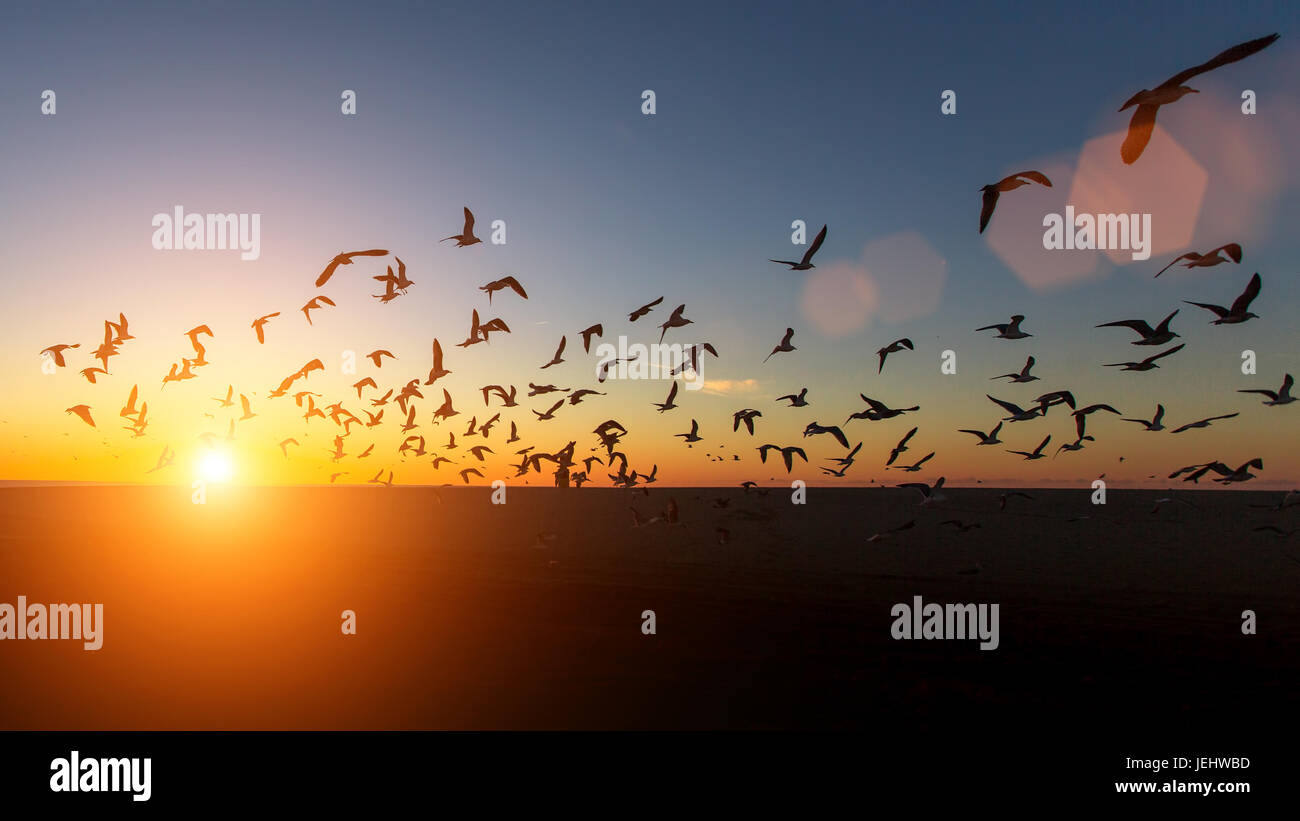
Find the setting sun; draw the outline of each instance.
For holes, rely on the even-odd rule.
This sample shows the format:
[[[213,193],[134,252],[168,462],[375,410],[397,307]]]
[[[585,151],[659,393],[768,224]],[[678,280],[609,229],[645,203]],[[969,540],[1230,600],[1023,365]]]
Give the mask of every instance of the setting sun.
[[[222,482],[229,481],[234,475],[234,464],[229,454],[225,452],[216,450],[210,450],[201,457],[198,466],[198,474],[201,479],[211,482]]]

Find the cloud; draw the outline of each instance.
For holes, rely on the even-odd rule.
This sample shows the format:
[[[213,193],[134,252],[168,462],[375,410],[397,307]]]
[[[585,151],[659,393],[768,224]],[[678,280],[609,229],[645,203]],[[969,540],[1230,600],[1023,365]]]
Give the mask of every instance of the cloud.
[[[722,395],[727,395],[735,393],[752,393],[758,390],[759,386],[758,381],[752,378],[742,380],[706,379],[702,391],[707,394]]]

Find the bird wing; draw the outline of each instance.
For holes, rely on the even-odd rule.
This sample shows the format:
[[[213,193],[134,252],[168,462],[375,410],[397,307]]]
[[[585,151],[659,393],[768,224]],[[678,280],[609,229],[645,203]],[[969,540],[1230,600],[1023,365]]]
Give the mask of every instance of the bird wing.
[[[475,218],[471,210],[467,207],[463,207],[464,217],[464,226],[463,233],[466,237],[472,234],[475,223]]]
[[[1252,278],[1243,292],[1233,303],[1230,310],[1234,314],[1243,312],[1247,310],[1251,303],[1259,295],[1262,285],[1262,280],[1257,272]]]
[[[999,196],[999,192],[994,188],[989,188],[984,191],[982,202],[982,206],[980,220],[979,232],[983,233],[995,209]]]
[[[1024,410],[1018,406],[1009,402],[1003,401],[986,394],[986,397],[1000,406],[1010,414],[1017,415],[1024,413]]]
[[[802,257],[801,264],[808,264],[820,248],[826,238],[828,225],[824,225]]]
[[[1225,252],[1234,262],[1239,264],[1242,260],[1243,254],[1242,246],[1238,243],[1228,243],[1207,253],[1207,256],[1215,256],[1221,251]]]
[[[1157,88],[1173,88],[1198,75],[1215,69],[1224,65],[1239,61],[1260,51],[1270,45],[1279,38],[1279,34],[1276,33],[1236,45],[1221,52],[1206,62],[1185,70],[1174,75],[1162,83]]]
[[[1171,355],[1182,349],[1186,345],[1180,344],[1167,350],[1149,357],[1144,361],[1149,363],[1161,358]]]
[[[1121,158],[1125,164],[1132,164],[1139,158],[1150,140],[1154,128],[1158,106],[1153,105],[1141,104],[1136,109],[1131,119],[1125,139],[1121,147]]]
[[[1033,181],[1048,187],[1052,187],[1052,183],[1045,175],[1040,172],[1032,170],[1022,171],[1012,176],[1015,178],[1025,178]]]
[[[1229,311],[1221,306],[1212,304],[1188,301],[1184,301],[1190,304],[1208,310],[1215,314],[1221,318],[1227,315]]]
[[[1158,272],[1153,278],[1157,278],[1168,269],[1181,261],[1187,259],[1197,259],[1201,256],[1195,252],[1188,252],[1176,258]]]
[[[1154,329],[1144,320],[1137,319],[1133,320],[1127,320],[1104,323],[1095,327],[1128,327],[1145,337],[1150,336],[1154,334]]]

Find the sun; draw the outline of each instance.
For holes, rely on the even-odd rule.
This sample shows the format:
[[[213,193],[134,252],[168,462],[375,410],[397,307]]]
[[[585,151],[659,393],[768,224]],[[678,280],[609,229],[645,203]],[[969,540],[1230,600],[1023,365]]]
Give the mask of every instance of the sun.
[[[217,450],[210,450],[201,457],[198,466],[198,473],[203,480],[210,482],[227,482],[233,477],[234,471],[233,461],[227,453]]]

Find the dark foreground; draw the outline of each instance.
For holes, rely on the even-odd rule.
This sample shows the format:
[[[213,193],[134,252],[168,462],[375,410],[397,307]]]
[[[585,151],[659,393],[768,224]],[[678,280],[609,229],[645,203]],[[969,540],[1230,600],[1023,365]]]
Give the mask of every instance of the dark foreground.
[[[1250,531],[1257,524],[1296,526],[1300,508],[1278,514],[1248,507],[1276,502],[1280,493],[1188,493],[1195,505],[1150,510],[1159,493],[1112,490],[1106,506],[1091,506],[1088,491],[1038,491],[998,512],[997,490],[953,490],[942,504],[922,509],[910,490],[810,490],[806,506],[790,505],[788,491],[746,495],[739,490],[655,489],[647,496],[610,490],[510,489],[506,505],[491,505],[487,490],[394,488],[210,489],[206,505],[193,505],[188,487],[0,489],[0,602],[103,602],[104,648],[88,653],[75,641],[0,641],[0,729],[85,730],[199,729],[738,728],[859,729],[941,735],[963,728],[1108,738],[1154,756],[1183,754],[1159,745],[1169,733],[1208,741],[1282,733],[1278,718],[1295,715],[1300,667],[1300,543]],[[1000,647],[982,652],[974,641],[891,640],[891,607],[918,594],[927,602],[1000,604]],[[628,505],[656,515],[672,496],[680,503],[682,525],[632,528]],[[914,518],[917,526],[894,539],[869,545],[866,536]],[[982,525],[963,534],[938,524],[950,517]],[[1258,634],[1242,635],[1242,610],[1257,613]],[[356,611],[357,636],[341,634],[343,610]],[[641,633],[644,610],[655,611],[657,634]],[[551,547],[535,548],[538,530],[557,534]],[[730,530],[730,543],[718,544],[718,526]]]

